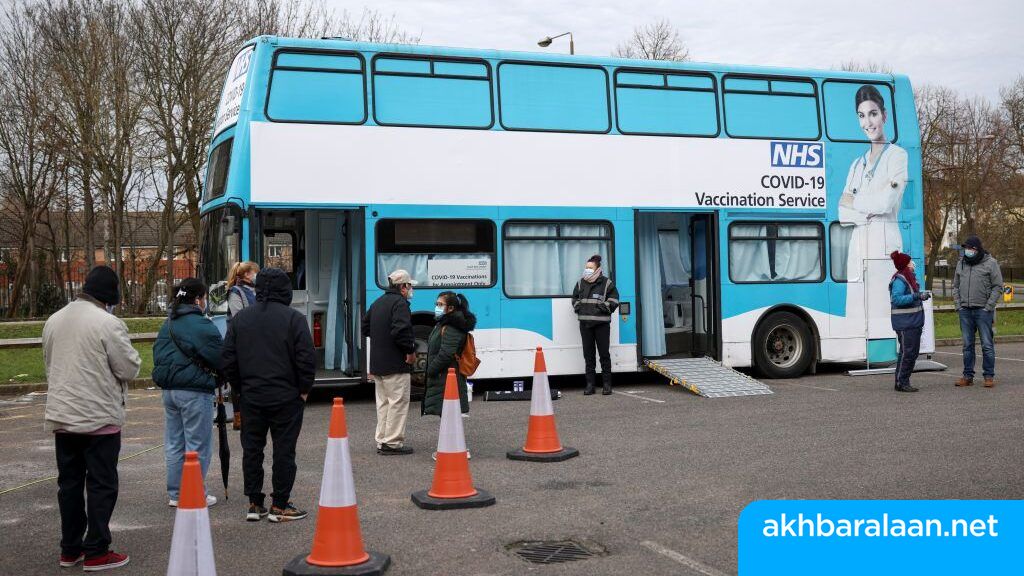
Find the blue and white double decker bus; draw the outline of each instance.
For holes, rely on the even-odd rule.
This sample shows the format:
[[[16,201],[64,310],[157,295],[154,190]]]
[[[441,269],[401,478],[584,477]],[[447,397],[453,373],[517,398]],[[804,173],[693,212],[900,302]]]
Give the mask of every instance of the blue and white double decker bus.
[[[887,284],[894,270],[888,253],[901,249],[922,265],[923,229],[919,133],[911,87],[905,76],[349,42],[259,36],[234,58],[216,119],[204,192],[201,273],[222,302],[224,277],[233,261],[249,260],[286,269],[295,284],[294,306],[307,316],[321,358],[323,379],[337,382],[365,377],[366,343],[360,332],[360,316],[385,287],[388,272],[406,268],[418,282],[412,306],[418,338],[433,326],[433,301],[442,289],[464,292],[478,318],[479,379],[530,375],[535,347],[543,345],[551,374],[582,374],[581,338],[569,297],[589,255],[600,254],[621,295],[610,333],[613,372],[644,370],[645,359],[707,356],[731,367],[753,367],[767,377],[795,377],[822,362],[893,360],[897,343],[889,324]]]

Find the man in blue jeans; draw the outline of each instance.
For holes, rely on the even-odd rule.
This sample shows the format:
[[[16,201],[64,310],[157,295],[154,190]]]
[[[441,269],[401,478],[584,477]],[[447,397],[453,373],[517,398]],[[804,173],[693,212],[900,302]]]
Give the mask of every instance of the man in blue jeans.
[[[1002,291],[1003,281],[998,261],[985,251],[978,236],[972,234],[962,243],[963,256],[956,266],[953,282],[953,293],[954,303],[959,315],[963,342],[963,376],[957,381],[956,386],[964,387],[973,385],[975,358],[975,332],[980,333],[983,353],[982,367],[985,387],[994,387],[995,353],[994,348],[993,327],[995,308]]]

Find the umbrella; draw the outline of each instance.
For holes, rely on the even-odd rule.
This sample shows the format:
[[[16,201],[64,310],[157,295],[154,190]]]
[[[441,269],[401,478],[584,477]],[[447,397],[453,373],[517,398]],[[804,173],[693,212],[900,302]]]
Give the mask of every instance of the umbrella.
[[[224,399],[223,386],[218,386],[217,399],[217,412],[215,421],[218,427],[219,449],[219,456],[224,487],[224,498],[228,501],[228,488],[230,464],[230,448],[228,444],[227,424],[226,409],[224,403]]]

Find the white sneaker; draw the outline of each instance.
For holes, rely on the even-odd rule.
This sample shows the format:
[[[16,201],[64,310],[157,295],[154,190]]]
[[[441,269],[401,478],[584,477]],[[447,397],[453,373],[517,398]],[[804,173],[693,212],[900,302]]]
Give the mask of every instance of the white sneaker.
[[[211,507],[217,504],[218,501],[216,497],[212,495],[206,495],[206,503],[207,507]],[[178,500],[171,499],[168,503],[168,507],[178,507]]]

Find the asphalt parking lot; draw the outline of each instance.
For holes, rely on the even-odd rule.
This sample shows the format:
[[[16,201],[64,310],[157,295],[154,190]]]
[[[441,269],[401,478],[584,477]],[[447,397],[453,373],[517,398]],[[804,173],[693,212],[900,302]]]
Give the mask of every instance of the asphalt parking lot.
[[[373,443],[375,412],[372,397],[364,391],[344,390],[362,532],[367,548],[392,555],[392,574],[518,575],[728,574],[737,572],[736,521],[745,504],[760,499],[1024,499],[1024,344],[997,345],[997,387],[954,388],[960,365],[959,348],[941,348],[935,359],[950,365],[950,371],[914,375],[917,394],[893,393],[891,375],[848,377],[838,365],[797,380],[768,381],[774,395],[704,400],[648,374],[618,387],[615,395],[582,397],[578,381],[554,380],[566,395],[554,403],[562,443],[579,448],[582,457],[554,464],[509,461],[504,452],[522,445],[529,407],[523,402],[474,402],[466,427],[474,483],[497,496],[497,505],[480,510],[422,511],[410,503],[410,493],[430,486],[439,419],[419,416],[417,403],[411,409],[407,442],[418,451],[402,458],[377,456]],[[0,399],[0,546],[4,574],[57,574],[71,572],[57,567],[59,532],[52,437],[42,430],[43,395]],[[114,549],[132,554],[131,565],[113,573],[151,575],[165,572],[175,513],[166,504],[159,390],[133,391],[122,451],[120,499],[113,519]],[[245,523],[238,435],[233,434],[230,500],[224,503],[216,456],[206,485],[223,501],[210,510],[218,571],[221,575],[278,574],[290,558],[311,548],[315,518],[290,524]],[[293,499],[298,506],[316,512],[332,392],[322,392],[308,405],[298,455],[299,472]],[[574,539],[598,554],[591,559],[555,565],[530,565],[506,550],[519,541]]]

